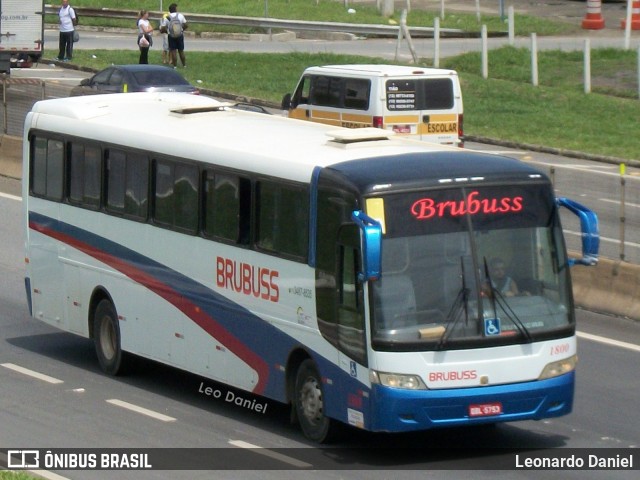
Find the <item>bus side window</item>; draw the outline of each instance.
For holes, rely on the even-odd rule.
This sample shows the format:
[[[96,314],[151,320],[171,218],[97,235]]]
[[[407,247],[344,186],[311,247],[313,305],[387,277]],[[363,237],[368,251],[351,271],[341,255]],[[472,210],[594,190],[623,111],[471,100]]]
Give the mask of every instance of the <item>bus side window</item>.
[[[62,200],[63,191],[64,169],[64,141],[35,137],[32,141],[31,185],[31,191],[36,195],[45,197],[51,200],[59,201]]]
[[[364,313],[364,301],[363,284],[357,277],[361,269],[359,241],[360,243],[359,230],[355,225],[346,225],[340,228],[338,241],[339,257],[339,275],[338,334],[339,348],[351,358],[363,365],[367,365]]]
[[[217,238],[240,244],[248,244],[249,240],[250,210],[250,203],[251,189],[250,180],[233,175],[217,173],[207,169],[204,179],[204,214],[203,229],[205,236]]]
[[[146,156],[115,149],[110,149],[106,151],[107,181],[106,207],[109,212],[124,215],[139,220],[146,220],[148,216],[148,177],[149,163]]]
[[[184,163],[161,160],[156,160],[154,176],[155,180],[154,185],[155,191],[154,218],[156,222],[168,228],[172,228],[193,234],[197,233],[199,212],[198,203],[198,178],[199,174],[197,166]]]
[[[258,249],[299,260],[306,260],[308,249],[308,192],[305,187],[262,180],[256,183],[256,245]]]
[[[68,171],[69,182],[68,198],[70,202],[86,208],[97,209],[101,207],[101,190],[102,176],[101,149],[96,146],[86,145],[75,141],[71,144]]]

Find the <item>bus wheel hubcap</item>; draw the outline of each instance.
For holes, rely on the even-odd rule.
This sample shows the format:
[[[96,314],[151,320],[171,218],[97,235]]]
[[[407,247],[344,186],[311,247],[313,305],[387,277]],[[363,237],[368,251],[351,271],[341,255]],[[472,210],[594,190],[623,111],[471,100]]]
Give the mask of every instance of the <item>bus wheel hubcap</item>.
[[[302,410],[306,418],[313,423],[317,423],[322,419],[323,409],[321,391],[317,382],[315,379],[310,378],[305,383],[300,393]]]

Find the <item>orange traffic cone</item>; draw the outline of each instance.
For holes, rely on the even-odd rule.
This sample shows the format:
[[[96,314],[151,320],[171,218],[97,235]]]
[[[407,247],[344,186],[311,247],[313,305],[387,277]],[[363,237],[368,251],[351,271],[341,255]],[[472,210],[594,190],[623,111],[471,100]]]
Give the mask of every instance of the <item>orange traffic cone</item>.
[[[640,0],[632,0],[631,23],[631,30],[640,30]],[[626,19],[621,20],[621,28],[624,29],[626,28]]]
[[[605,22],[602,16],[601,12],[602,8],[602,4],[601,0],[587,0],[587,12],[585,17],[582,22],[582,28],[596,30],[605,28]]]

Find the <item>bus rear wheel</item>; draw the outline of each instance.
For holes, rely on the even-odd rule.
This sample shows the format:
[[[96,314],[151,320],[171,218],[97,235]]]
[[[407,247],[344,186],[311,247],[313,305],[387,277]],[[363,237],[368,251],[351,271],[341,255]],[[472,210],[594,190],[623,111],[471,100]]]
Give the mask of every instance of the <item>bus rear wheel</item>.
[[[335,428],[334,422],[324,414],[324,399],[321,379],[313,360],[307,359],[302,363],[297,371],[295,393],[295,404],[296,414],[302,430],[305,436],[311,440],[320,443],[324,443],[328,441]]]
[[[117,375],[123,372],[124,365],[119,326],[115,308],[110,300],[104,299],[99,302],[95,312],[93,321],[94,343],[99,363],[103,371],[110,375]]]

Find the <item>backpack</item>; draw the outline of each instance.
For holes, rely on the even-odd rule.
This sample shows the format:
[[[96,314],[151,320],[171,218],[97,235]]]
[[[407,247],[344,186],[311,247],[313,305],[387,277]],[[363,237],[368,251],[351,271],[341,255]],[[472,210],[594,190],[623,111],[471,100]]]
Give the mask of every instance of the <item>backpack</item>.
[[[174,16],[170,17],[167,29],[168,31],[168,35],[173,38],[180,38],[183,34],[183,28],[179,18],[179,14],[176,12]]]

